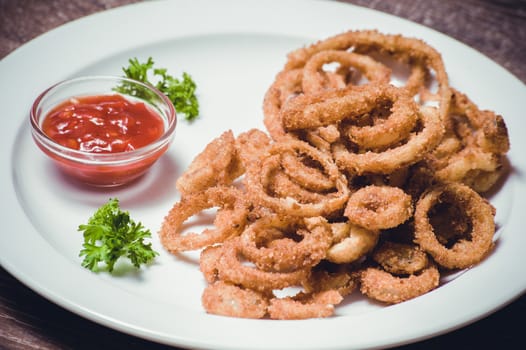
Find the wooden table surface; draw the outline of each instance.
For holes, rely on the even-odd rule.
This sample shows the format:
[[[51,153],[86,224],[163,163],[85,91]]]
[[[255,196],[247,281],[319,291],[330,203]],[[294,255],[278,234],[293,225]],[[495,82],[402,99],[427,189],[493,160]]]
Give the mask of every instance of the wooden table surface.
[[[440,0],[400,0],[382,1],[348,0],[347,2],[390,13],[428,26],[457,39],[485,54],[517,76],[522,82],[526,82],[526,2],[522,0],[498,0],[492,1],[472,0],[462,1]],[[82,318],[48,301],[26,287],[0,266],[0,349],[145,349],[152,350],[169,349],[169,347],[147,341],[112,330]],[[29,0],[0,0],[0,59],[31,39],[62,24],[86,15],[138,1],[132,0],[51,0],[47,1]],[[525,329],[526,296],[522,296],[499,311],[475,323],[447,334],[399,348],[404,349],[494,349],[515,349],[517,343],[522,343]]]

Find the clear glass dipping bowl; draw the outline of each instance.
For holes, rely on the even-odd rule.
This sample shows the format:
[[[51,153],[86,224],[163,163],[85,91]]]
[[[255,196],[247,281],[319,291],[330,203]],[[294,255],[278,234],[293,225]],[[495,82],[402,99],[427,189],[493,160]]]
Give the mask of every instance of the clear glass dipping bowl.
[[[166,152],[174,137],[177,119],[175,110],[170,100],[161,92],[152,86],[127,78],[112,76],[86,76],[63,81],[52,86],[41,93],[34,102],[30,111],[30,120],[33,138],[38,147],[68,176],[82,183],[94,186],[105,187],[120,186],[136,179],[142,175]],[[123,94],[120,95],[133,102],[144,102],[160,116],[164,124],[164,132],[160,138],[145,146],[129,151],[110,153],[97,153],[78,150],[66,147],[56,142],[43,132],[42,127],[43,121],[49,112],[58,105],[70,99],[86,96],[96,96],[112,94],[119,94],[114,89],[123,83],[137,91],[148,95],[148,102],[138,98]]]

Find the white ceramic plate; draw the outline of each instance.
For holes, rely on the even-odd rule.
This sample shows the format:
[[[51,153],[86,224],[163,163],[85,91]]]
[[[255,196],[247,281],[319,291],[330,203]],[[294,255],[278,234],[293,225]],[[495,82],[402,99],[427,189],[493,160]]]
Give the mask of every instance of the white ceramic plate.
[[[3,267],[31,288],[52,301],[80,315],[118,330],[159,342],[185,347],[243,349],[316,349],[363,348],[402,344],[441,334],[485,316],[519,296],[526,289],[526,260],[522,213],[526,205],[524,138],[526,127],[522,106],[526,98],[525,86],[509,73],[482,55],[452,39],[419,25],[384,14],[340,3],[301,1],[199,1],[149,1],[101,13],[67,24],[26,44],[0,62],[0,103],[2,110],[0,165],[1,208],[0,261]],[[380,307],[357,297],[337,309],[337,316],[328,319],[297,321],[249,320],[206,315],[199,302],[204,282],[198,269],[196,253],[177,258],[164,252],[155,234],[164,216],[178,198],[173,181],[209,140],[230,127],[236,134],[252,127],[262,128],[262,98],[267,88],[284,63],[286,53],[305,44],[348,30],[370,28],[422,38],[442,52],[452,85],[466,93],[483,108],[496,110],[504,116],[509,128],[512,146],[509,156],[512,170],[504,186],[491,200],[496,205],[499,239],[496,249],[484,262],[431,293],[396,306]],[[184,71],[190,72],[197,81],[202,109],[201,118],[192,124],[179,120],[175,142],[164,158],[143,178],[132,186],[116,190],[94,190],[76,186],[62,177],[31,141],[27,111],[36,95],[50,85],[65,78],[88,74],[121,74],[120,68],[134,55],[142,60],[152,55],[158,65],[177,75]],[[75,229],[111,196],[120,198],[122,207],[152,230],[154,248],[162,253],[154,265],[137,273],[94,274],[80,266],[81,235]]]

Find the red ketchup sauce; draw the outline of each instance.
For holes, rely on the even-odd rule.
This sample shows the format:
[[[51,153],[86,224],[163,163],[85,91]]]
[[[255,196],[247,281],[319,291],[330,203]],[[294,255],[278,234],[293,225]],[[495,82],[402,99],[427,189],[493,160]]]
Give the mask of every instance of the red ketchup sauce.
[[[119,95],[115,94],[72,98],[53,108],[45,117],[42,124],[42,129],[45,134],[56,142],[66,147],[91,153],[121,153],[135,150],[147,145],[159,139],[164,134],[164,123],[159,114],[142,102],[134,102]],[[115,165],[97,165],[81,163],[62,158],[54,157],[64,171],[83,182],[103,186],[113,186],[127,182],[141,175],[163,154],[166,146],[138,162],[132,162]]]
[[[58,143],[66,147],[93,153],[112,153],[130,151],[147,145],[160,138],[164,131],[164,123],[160,116],[142,102],[132,102],[119,95],[102,95],[74,98],[62,103],[49,112],[43,122],[42,128],[45,134]]]

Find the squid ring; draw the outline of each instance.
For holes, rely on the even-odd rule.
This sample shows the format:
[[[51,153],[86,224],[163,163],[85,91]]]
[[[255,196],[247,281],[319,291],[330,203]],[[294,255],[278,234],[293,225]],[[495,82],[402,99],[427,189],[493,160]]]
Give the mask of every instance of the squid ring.
[[[271,174],[265,183],[265,185],[271,193],[275,196],[286,198],[292,198],[302,203],[311,202],[322,202],[326,194],[317,192],[312,192],[295,181],[288,175],[285,172],[277,171]],[[279,157],[274,156],[264,161],[264,169],[273,168],[279,168]]]
[[[347,50],[354,49],[354,52],[376,52],[392,54],[397,59],[413,63],[413,67],[411,76],[409,80],[411,84],[410,89],[414,92],[417,88],[416,84],[420,81],[423,81],[422,67],[429,67],[434,70],[435,76],[438,83],[439,115],[440,119],[445,120],[448,113],[451,99],[451,90],[449,86],[449,79],[440,53],[422,40],[395,35],[383,34],[374,30],[360,30],[356,31],[349,31],[339,34],[318,42],[310,46],[301,48],[289,53],[287,62],[284,68],[284,71],[294,70],[305,66],[309,59],[318,52],[328,50]]]
[[[413,134],[408,138],[407,142],[399,146],[379,152],[368,151],[364,153],[356,153],[350,152],[344,144],[340,142],[333,145],[332,153],[338,166],[358,174],[370,173],[389,174],[400,168],[411,165],[423,159],[427,153],[436,147],[440,142],[444,133],[444,127],[435,108],[429,107],[423,107],[419,115],[423,125],[422,130]]]
[[[302,141],[290,140],[291,141],[277,142],[272,144],[262,161],[261,167],[257,166],[252,166],[247,169],[245,178],[247,191],[252,199],[258,204],[268,207],[280,214],[295,216],[299,215],[308,217],[329,215],[343,208],[348,198],[350,191],[347,184],[347,180],[338,168],[329,155],[313,147]],[[334,184],[336,192],[326,193],[322,201],[311,203],[302,203],[295,199],[290,197],[275,197],[270,194],[264,186],[267,180],[276,169],[275,158],[273,157],[288,152],[303,153],[319,163],[328,177]]]
[[[379,231],[366,229],[362,227],[348,223],[345,223],[346,228],[344,234],[334,234],[336,242],[327,250],[327,260],[331,261],[331,262],[340,264],[345,263],[350,263],[358,260],[374,248],[378,241],[379,235]],[[335,237],[341,235],[345,237]]]
[[[278,74],[275,81],[267,91],[264,97],[263,107],[264,121],[264,125],[273,139],[277,141],[290,138],[284,130],[282,125],[280,111],[283,105],[288,99],[302,91],[301,85],[303,72],[302,69],[284,71]]]
[[[288,152],[281,155],[281,165],[285,173],[292,178],[295,182],[300,183],[304,187],[309,190],[321,192],[322,191],[328,191],[334,187],[334,183],[319,169],[308,166],[303,163],[301,159]]]
[[[416,204],[415,213],[415,241],[424,250],[429,253],[438,264],[449,269],[460,269],[469,267],[481,261],[493,247],[493,237],[495,230],[493,206],[476,192],[467,186],[459,183],[448,183],[423,194]],[[434,230],[428,215],[433,206],[439,202],[459,205],[471,221],[471,240],[463,239],[458,240],[453,246],[449,248],[440,243],[435,235]]]
[[[347,128],[347,135],[350,140],[355,143],[361,148],[367,149],[387,147],[408,137],[410,133],[414,128],[417,121],[417,112],[418,108],[416,104],[406,92],[402,89],[396,88],[390,85],[384,85],[384,87],[378,91],[379,97],[375,104],[375,108],[383,108],[382,103],[392,102],[390,109],[390,114],[385,120],[381,119],[382,122],[378,122],[371,125],[362,126],[350,125]],[[381,100],[385,97],[385,101]]]
[[[249,289],[245,289],[222,281],[217,281],[212,284],[208,285],[204,290],[201,298],[203,306],[208,313],[227,316],[258,319],[264,317],[267,312],[267,308],[269,303],[267,297],[261,293]]]
[[[191,194],[184,197],[172,207],[168,214],[164,219],[159,235],[161,242],[166,249],[171,252],[194,250],[202,248],[212,244],[219,243],[232,236],[239,235],[245,227],[248,211],[247,206],[240,191],[232,187],[211,187],[203,192]],[[219,211],[229,210],[228,220],[225,219],[223,215],[217,215],[215,222],[216,229],[206,229],[200,233],[192,233],[181,234],[182,226],[185,221],[192,216],[204,210],[214,207],[220,207]]]
[[[300,293],[292,297],[278,298],[272,298],[269,303],[268,312],[271,319],[280,319],[285,320],[315,318],[322,318],[332,316],[336,307],[333,307],[339,303],[344,299],[339,292],[334,290],[328,290],[315,293]]]
[[[312,56],[306,64],[304,69],[302,85],[304,93],[309,94],[319,92],[324,90],[324,77],[322,74],[322,68],[324,64],[335,62],[341,63],[341,67],[355,67],[363,73],[370,82],[374,82],[389,83],[391,72],[389,68],[368,56],[345,51],[333,50],[326,50],[318,53]]]
[[[411,196],[405,193],[402,189],[396,187],[371,185],[359,189],[351,195],[347,204],[344,214],[352,223],[363,227],[370,230],[375,230],[391,228],[395,227],[401,224],[411,217],[413,211],[412,200]]]
[[[194,193],[198,193],[215,186],[229,186],[235,179],[243,174],[244,170],[237,153],[234,136],[231,130],[228,130],[208,144],[203,151],[197,155],[182,175],[176,180],[176,187],[183,197]]]
[[[378,136],[381,131],[391,134],[397,134],[393,131],[388,131],[392,128],[396,129],[401,128],[406,124],[410,124],[416,121],[417,106],[404,89],[397,88],[389,84],[372,83],[367,85],[349,87],[344,89],[334,90],[308,95],[301,95],[287,101],[281,111],[281,117],[284,128],[288,131],[321,127],[341,122],[346,119],[352,119],[372,111],[383,102],[392,102],[393,113],[386,121],[386,127],[380,124],[376,127]]]
[[[399,303],[416,297],[431,291],[439,285],[440,274],[436,266],[431,265],[417,274],[410,275],[407,277],[399,277],[380,269],[371,267],[364,270],[361,275],[361,281],[360,291],[368,297],[385,303],[392,304]]]
[[[385,271],[394,274],[415,274],[427,267],[429,263],[427,255],[419,246],[407,244],[385,241],[373,252],[372,256],[373,260],[380,264]]]
[[[225,281],[251,289],[262,292],[285,288],[290,286],[299,285],[307,278],[309,273],[308,269],[300,269],[289,272],[280,272],[264,271],[256,267],[246,265],[239,259],[243,256],[242,251],[242,243],[239,237],[233,237],[224,243],[222,247],[223,251],[217,266],[219,279]]]
[[[263,218],[248,226],[243,232],[240,237],[241,249],[242,254],[259,268],[266,270],[279,271],[287,271],[296,270],[300,268],[311,267],[315,265],[325,258],[326,252],[332,241],[332,236],[329,224],[324,218],[320,217],[297,220],[280,218],[276,216],[271,216]],[[285,231],[291,228],[303,237],[298,243],[288,238],[278,238],[271,241],[272,246],[264,246],[258,247],[258,240],[259,236],[265,236],[267,230],[272,230]]]

